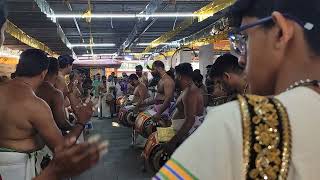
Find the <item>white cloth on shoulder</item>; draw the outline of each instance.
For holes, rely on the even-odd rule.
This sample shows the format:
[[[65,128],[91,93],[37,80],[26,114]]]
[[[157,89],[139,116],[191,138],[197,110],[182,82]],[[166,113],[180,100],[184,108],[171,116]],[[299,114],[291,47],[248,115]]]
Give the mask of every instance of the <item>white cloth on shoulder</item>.
[[[210,180],[215,179],[232,180],[245,179],[243,176],[243,151],[242,120],[238,101],[234,101],[209,110],[206,119],[199,129],[190,136],[176,151],[172,156],[169,163],[176,162],[175,167],[178,165],[184,169],[189,175],[195,177],[192,179]],[[292,148],[291,161],[289,171],[288,180],[299,180],[301,179],[316,180],[320,178],[319,164],[320,160],[319,156],[320,146],[320,141],[314,137],[320,137],[320,130],[319,132],[320,123],[319,119],[320,115],[320,96],[317,92],[305,87],[299,87],[283,93],[275,97],[285,106],[288,114],[292,132]],[[162,179],[157,176],[157,179]],[[195,146],[197,150],[195,153]]]

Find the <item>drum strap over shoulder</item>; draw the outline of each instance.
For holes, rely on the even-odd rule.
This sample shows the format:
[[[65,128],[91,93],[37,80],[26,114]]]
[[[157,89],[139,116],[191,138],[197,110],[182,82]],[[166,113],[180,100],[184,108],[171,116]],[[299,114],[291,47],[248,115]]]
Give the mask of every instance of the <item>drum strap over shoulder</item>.
[[[251,95],[247,95],[243,96],[239,95],[238,98],[240,104],[240,108],[242,116],[243,140],[243,175],[244,179],[267,179],[269,180],[278,179],[282,180],[287,179],[291,157],[291,129],[287,113],[285,108],[278,99]]]

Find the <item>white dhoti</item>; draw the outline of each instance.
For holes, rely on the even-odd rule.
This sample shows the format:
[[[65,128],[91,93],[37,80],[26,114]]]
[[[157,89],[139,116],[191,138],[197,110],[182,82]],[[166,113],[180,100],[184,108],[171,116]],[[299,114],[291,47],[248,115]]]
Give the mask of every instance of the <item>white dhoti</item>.
[[[36,175],[36,160],[37,152],[26,154],[27,153],[9,152],[0,152],[0,172],[2,179],[3,180],[32,180]]]
[[[189,131],[188,134],[188,136],[192,134],[202,123],[204,120],[204,116],[195,116],[195,121],[193,125]],[[175,132],[179,131],[185,122],[185,119],[173,119],[172,122],[172,126],[171,126],[175,131]]]

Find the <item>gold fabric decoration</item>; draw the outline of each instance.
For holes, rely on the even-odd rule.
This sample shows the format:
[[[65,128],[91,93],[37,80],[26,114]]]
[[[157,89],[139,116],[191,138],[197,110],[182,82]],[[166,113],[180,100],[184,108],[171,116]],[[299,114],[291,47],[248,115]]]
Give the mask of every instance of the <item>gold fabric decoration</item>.
[[[157,128],[157,134],[159,142],[167,142],[171,140],[175,135],[176,134],[174,129],[171,127],[164,128],[158,127]]]
[[[242,116],[243,128],[243,159],[244,163],[243,176],[246,179],[269,179],[267,180],[283,179],[287,178],[289,168],[291,151],[291,131],[287,113],[283,105],[277,99],[252,95],[240,96],[239,94],[238,98],[240,103],[240,108]]]
[[[232,5],[235,1],[236,0],[214,0],[209,4],[205,6],[199,10],[194,12],[194,14],[199,15],[205,15],[198,18],[198,22],[204,21],[206,19],[216,13]]]
[[[39,49],[44,51],[53,56],[56,55],[50,48],[41,42],[40,42],[34,38],[28,35],[23,31],[11,22],[9,21],[7,21],[7,23],[6,32],[23,43],[24,43],[29,46],[33,48]]]
[[[14,65],[18,64],[18,59],[17,58],[5,57],[0,57],[0,64]]]
[[[151,42],[151,43],[144,51],[144,53],[148,52],[153,48],[157,47],[158,46],[162,43],[164,43],[171,39],[175,36],[181,32],[185,29],[192,25],[194,20],[193,18],[188,18],[181,23],[173,30],[169,31],[162,35],[158,38]],[[235,1],[236,0],[216,0],[211,3],[194,12],[194,14],[199,15],[203,15],[207,14],[209,16],[201,16],[203,17],[198,19],[201,21],[202,21],[207,18],[220,11],[232,5]]]

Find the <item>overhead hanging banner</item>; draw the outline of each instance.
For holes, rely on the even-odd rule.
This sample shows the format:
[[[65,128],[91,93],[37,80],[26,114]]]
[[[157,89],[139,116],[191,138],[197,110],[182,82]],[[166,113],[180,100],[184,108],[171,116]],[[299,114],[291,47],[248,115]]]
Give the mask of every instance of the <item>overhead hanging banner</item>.
[[[44,51],[51,55],[55,55],[57,53],[55,53],[47,46],[41,42],[40,42],[34,38],[28,35],[23,31],[11,22],[9,20],[7,23],[6,32],[8,33],[15,38],[29,46],[33,48],[39,49]]]

